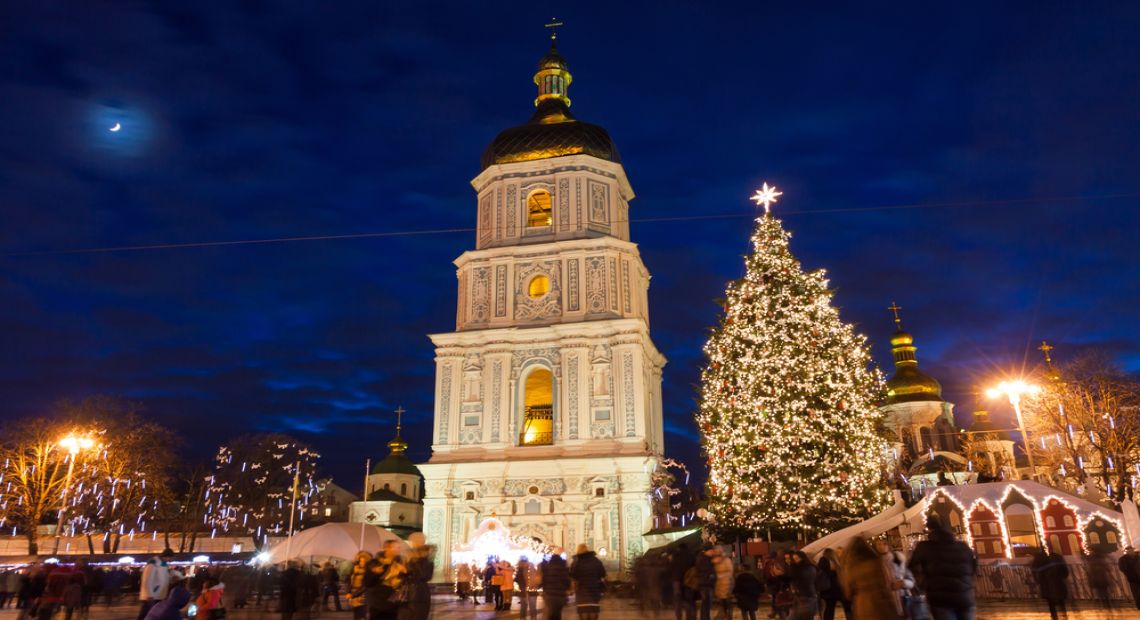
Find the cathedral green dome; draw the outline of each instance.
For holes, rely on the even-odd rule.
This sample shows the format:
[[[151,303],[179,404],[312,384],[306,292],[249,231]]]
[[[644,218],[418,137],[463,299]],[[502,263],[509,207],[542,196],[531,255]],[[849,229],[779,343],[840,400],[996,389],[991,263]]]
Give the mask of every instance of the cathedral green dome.
[[[551,49],[540,61],[534,80],[540,92],[535,101],[536,109],[528,123],[502,131],[485,150],[481,158],[481,169],[498,164],[537,160],[580,154],[589,155],[612,162],[621,162],[617,149],[605,128],[575,119],[569,110],[570,102],[567,91],[572,79],[565,62],[552,41]]]
[[[371,474],[403,474],[417,476],[421,475],[418,469],[405,454],[390,453],[389,455],[374,465]]]

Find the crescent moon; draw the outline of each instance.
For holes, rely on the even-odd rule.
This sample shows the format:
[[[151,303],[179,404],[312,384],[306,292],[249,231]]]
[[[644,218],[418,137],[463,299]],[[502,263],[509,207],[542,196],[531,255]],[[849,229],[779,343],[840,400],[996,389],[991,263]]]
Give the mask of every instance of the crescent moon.
[[[117,123],[109,129],[112,132],[117,132],[121,130],[121,123]]]

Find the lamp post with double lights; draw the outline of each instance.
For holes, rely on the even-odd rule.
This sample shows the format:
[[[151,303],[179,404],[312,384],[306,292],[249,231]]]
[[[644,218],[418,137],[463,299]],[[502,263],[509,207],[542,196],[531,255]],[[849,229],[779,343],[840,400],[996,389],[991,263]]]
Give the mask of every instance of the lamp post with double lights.
[[[61,537],[66,515],[68,495],[71,485],[75,462],[81,450],[93,449],[97,443],[89,437],[71,434],[61,439],[57,444],[62,448],[66,449],[69,454],[69,462],[61,499],[61,505],[58,515],[58,522],[55,534],[54,554],[58,554],[61,542]]]
[[[1032,451],[1032,447],[1029,442],[1020,405],[1022,395],[1029,394],[1035,394],[1040,391],[1040,387],[1021,380],[1003,381],[993,388],[988,389],[986,393],[989,398],[996,398],[1003,395],[1007,397],[1014,411],[1026,453],[1032,480],[1036,475],[1036,471]]]

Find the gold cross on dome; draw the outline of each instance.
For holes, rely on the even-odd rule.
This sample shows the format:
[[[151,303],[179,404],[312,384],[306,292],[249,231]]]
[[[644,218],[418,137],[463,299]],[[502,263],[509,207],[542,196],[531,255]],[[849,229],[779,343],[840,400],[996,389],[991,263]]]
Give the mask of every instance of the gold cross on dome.
[[[778,197],[782,195],[774,186],[769,186],[765,181],[761,188],[757,190],[755,194],[749,199],[755,202],[758,206],[763,205],[766,215],[770,210],[770,205],[777,202]]]
[[[1052,361],[1050,352],[1056,348],[1051,345],[1049,345],[1046,341],[1042,341],[1041,345],[1036,349],[1043,353],[1045,360],[1047,364],[1051,364]]]
[[[398,435],[401,427],[401,422],[402,416],[406,411],[402,406],[399,406],[394,410],[397,415],[397,433]]]
[[[557,18],[552,18],[552,22],[544,25],[544,27],[551,29],[551,37],[552,41],[556,39],[556,29],[559,27],[564,25],[563,22],[558,21]]]
[[[898,306],[896,302],[892,301],[892,305],[887,308],[888,310],[892,311],[896,325],[901,331],[901,318],[899,312],[902,308],[901,306]]]

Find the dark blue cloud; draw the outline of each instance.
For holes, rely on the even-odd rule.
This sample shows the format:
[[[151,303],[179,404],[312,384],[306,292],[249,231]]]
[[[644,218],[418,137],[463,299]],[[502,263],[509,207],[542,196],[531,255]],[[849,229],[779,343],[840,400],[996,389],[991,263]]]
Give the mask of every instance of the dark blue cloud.
[[[1140,301],[1135,249],[1140,201],[1136,197],[1069,199],[1139,193],[1136,112],[1140,91],[1135,7],[1035,6],[1032,13],[985,3],[904,9],[895,4],[832,9],[676,2],[558,6],[567,27],[559,42],[574,71],[573,108],[581,118],[607,126],[618,143],[637,194],[636,218],[739,214],[737,218],[633,224],[634,236],[654,277],[650,294],[654,339],[669,359],[665,389],[669,448],[690,462],[698,459],[691,414],[703,343],[725,281],[740,275],[750,230],[748,194],[764,179],[787,192],[777,209],[794,233],[793,248],[809,268],[827,267],[843,315],[871,339],[877,358],[889,364],[887,304],[897,299],[926,366],[968,412],[971,387],[1038,359],[1032,347],[1042,338],[1058,341],[1058,357],[1091,345],[1106,347],[1140,370],[1140,343],[1129,321]],[[471,227],[475,216],[471,187],[480,151],[498,130],[526,119],[534,92],[530,80],[551,8],[517,3],[494,5],[344,2],[332,7],[250,2],[139,5],[11,3],[0,10],[0,214],[3,253],[72,248]],[[428,458],[434,364],[428,335],[454,325],[454,258],[474,243],[470,233],[83,255],[7,256],[0,260],[1,417],[35,414],[59,398],[106,392],[130,395],[182,433],[194,455],[209,454],[225,437],[251,430],[288,430],[313,440],[336,475],[354,481],[366,455],[382,456],[396,405],[405,405],[413,457]],[[843,212],[872,206],[958,203],[955,207]]]

